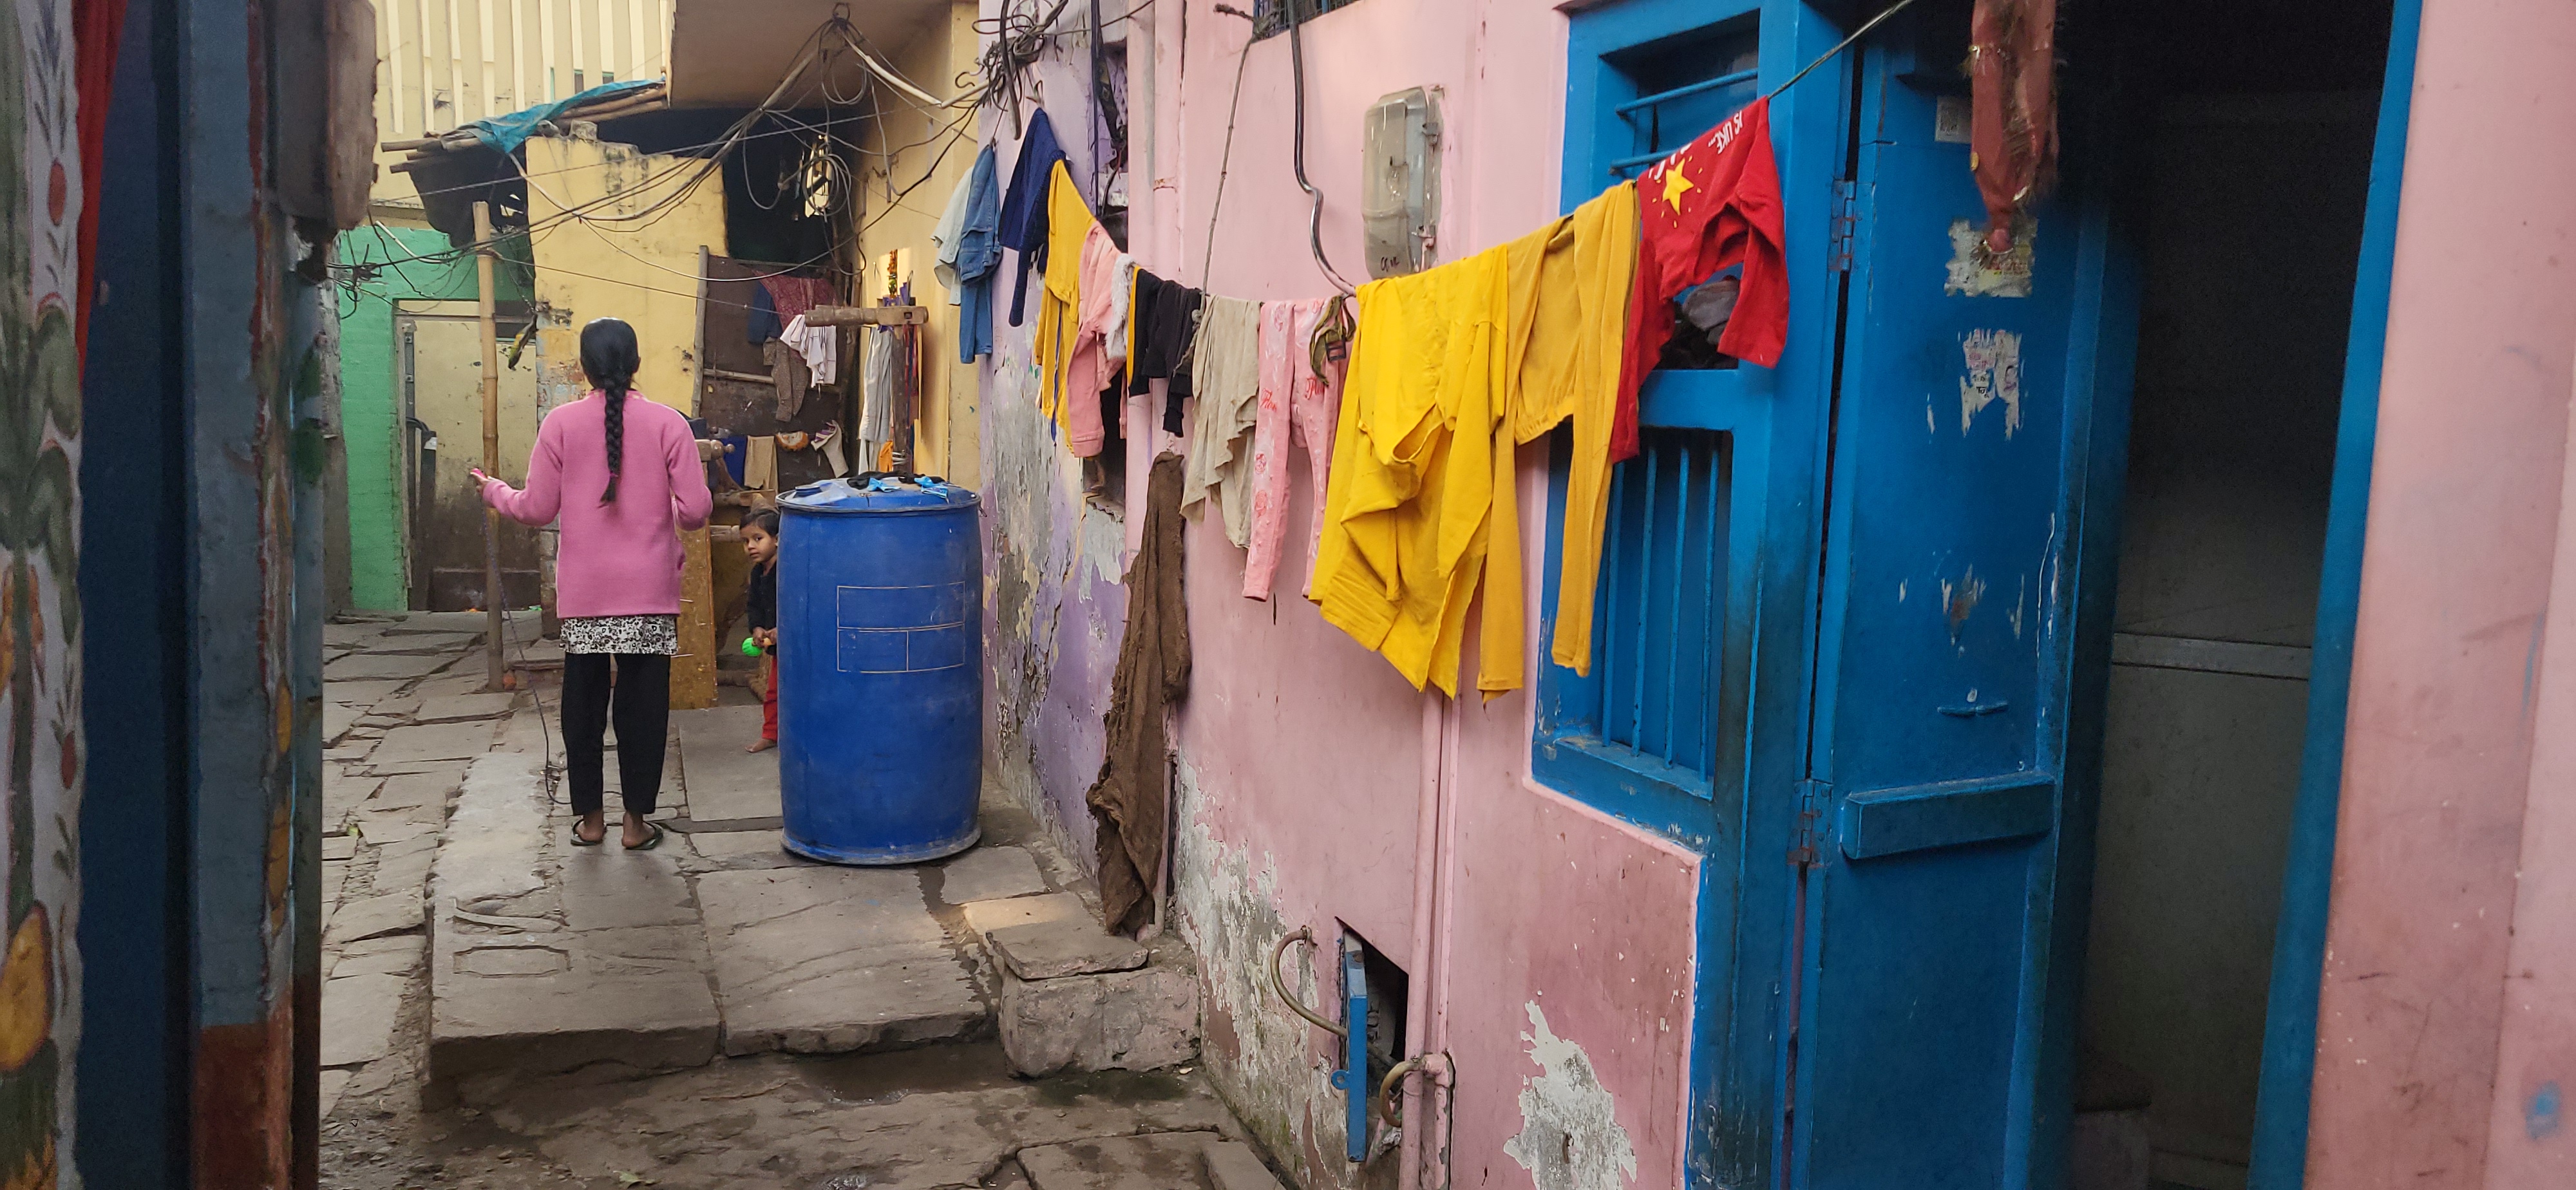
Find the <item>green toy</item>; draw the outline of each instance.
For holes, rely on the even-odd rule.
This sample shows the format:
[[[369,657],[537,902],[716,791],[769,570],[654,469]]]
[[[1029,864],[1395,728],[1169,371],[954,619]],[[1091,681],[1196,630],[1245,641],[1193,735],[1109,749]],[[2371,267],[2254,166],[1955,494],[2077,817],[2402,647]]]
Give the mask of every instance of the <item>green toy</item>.
[[[742,643],[741,648],[742,654],[748,657],[759,657],[762,652],[761,648],[753,639],[746,637]]]

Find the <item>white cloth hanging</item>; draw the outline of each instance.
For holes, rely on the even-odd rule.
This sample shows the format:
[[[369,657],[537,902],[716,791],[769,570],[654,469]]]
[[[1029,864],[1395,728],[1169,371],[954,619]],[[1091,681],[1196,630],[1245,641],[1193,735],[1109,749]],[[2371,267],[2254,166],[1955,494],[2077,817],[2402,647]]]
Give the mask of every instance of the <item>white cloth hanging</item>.
[[[893,436],[894,379],[897,335],[893,328],[875,325],[862,327],[859,352],[862,384],[862,410],[856,433],[860,470],[874,469],[881,449]]]
[[[779,337],[805,359],[813,384],[837,384],[838,327],[809,325],[804,315],[799,315],[786,324]]]

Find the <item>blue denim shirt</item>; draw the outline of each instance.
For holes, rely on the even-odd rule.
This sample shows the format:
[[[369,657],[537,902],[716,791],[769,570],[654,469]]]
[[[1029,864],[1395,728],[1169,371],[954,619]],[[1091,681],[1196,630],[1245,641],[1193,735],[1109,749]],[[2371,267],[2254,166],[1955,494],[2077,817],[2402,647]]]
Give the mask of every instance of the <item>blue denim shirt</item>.
[[[969,189],[965,216],[959,238],[954,270],[960,283],[958,344],[961,362],[970,363],[993,349],[992,288],[1002,251],[998,237],[1000,199],[995,177],[996,163],[994,150],[988,143],[979,153],[966,184]]]

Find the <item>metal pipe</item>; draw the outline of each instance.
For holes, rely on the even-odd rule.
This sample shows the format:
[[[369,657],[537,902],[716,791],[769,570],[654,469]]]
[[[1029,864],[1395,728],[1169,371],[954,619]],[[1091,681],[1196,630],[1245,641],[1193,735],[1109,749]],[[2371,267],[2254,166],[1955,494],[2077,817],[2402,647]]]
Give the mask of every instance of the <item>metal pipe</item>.
[[[1269,970],[1273,990],[1288,1008],[1311,1024],[1342,1038],[1348,1038],[1348,1029],[1315,1013],[1288,992],[1280,965],[1285,952],[1290,945],[1302,941],[1311,946],[1317,944],[1310,927],[1301,927],[1296,931],[1283,937],[1274,948],[1270,957]]]
[[[1310,196],[1310,247],[1322,272],[1344,295],[1354,294],[1355,290],[1329,261],[1321,245],[1320,226],[1323,195],[1306,177],[1304,154],[1305,132],[1305,82],[1302,61],[1302,25],[1297,8],[1299,0],[1279,0],[1284,6],[1291,45],[1294,103],[1293,165],[1296,182]]]
[[[1401,1127],[1405,1115],[1393,1095],[1402,1079],[1424,1067],[1425,1055],[1416,1055],[1397,1062],[1380,1082],[1377,1097],[1377,1106],[1381,1119],[1390,1125]],[[1413,1146],[1409,1137],[1407,1147],[1409,1152]]]
[[[1757,70],[1744,70],[1714,77],[1681,87],[1645,96],[1614,107],[1614,113],[1623,117],[1638,111],[1678,99],[1709,91],[1753,81],[1759,75]]]
[[[1439,847],[1439,808],[1441,800],[1441,747],[1445,701],[1436,688],[1425,688],[1422,703],[1419,787],[1414,872],[1407,1012],[1408,1036],[1402,1040],[1408,1055],[1403,1066],[1414,1066],[1428,1050],[1435,944],[1436,881]],[[1399,1190],[1418,1190],[1421,1138],[1408,1128],[1400,1136]]]
[[[1451,1000],[1451,950],[1456,938],[1449,927],[1455,892],[1458,798],[1444,779],[1437,829],[1441,841],[1435,873],[1434,965],[1431,975],[1429,1044],[1435,1085],[1446,1088],[1454,1086],[1454,1070],[1446,1009]],[[1424,1144],[1432,1144],[1433,1127],[1436,1123],[1442,1138],[1429,1156],[1442,1170],[1440,1190],[1454,1184],[1453,1154],[1447,1138],[1454,1125],[1454,1089],[1435,1103],[1427,1091],[1420,1126],[1407,1132],[1419,1133]],[[1454,711],[1444,716],[1441,749],[1444,773],[1459,772],[1458,756],[1463,727]]]

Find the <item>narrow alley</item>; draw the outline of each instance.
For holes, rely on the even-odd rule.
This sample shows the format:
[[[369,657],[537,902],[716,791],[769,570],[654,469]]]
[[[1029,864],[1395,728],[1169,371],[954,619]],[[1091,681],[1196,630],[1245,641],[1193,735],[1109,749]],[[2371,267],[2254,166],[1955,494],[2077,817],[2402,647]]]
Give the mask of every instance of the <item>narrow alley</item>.
[[[0,8],[0,1186],[5,1190],[2543,1190],[2576,1172],[2576,202],[2576,1],[2504,0],[13,0]]]
[[[1092,885],[1015,812],[987,807],[982,845],[936,864],[875,870],[818,865],[782,852],[776,752],[746,754],[761,707],[737,685],[716,708],[676,712],[661,819],[670,841],[649,852],[568,849],[570,814],[548,790],[561,653],[551,642],[511,642],[515,693],[485,693],[480,613],[419,613],[327,627],[321,1182],[340,1189],[768,1186],[887,1190],[1020,1186],[1035,1190],[1274,1190],[1278,1186],[1196,1066],[1197,988],[1184,951],[1102,935]]]

